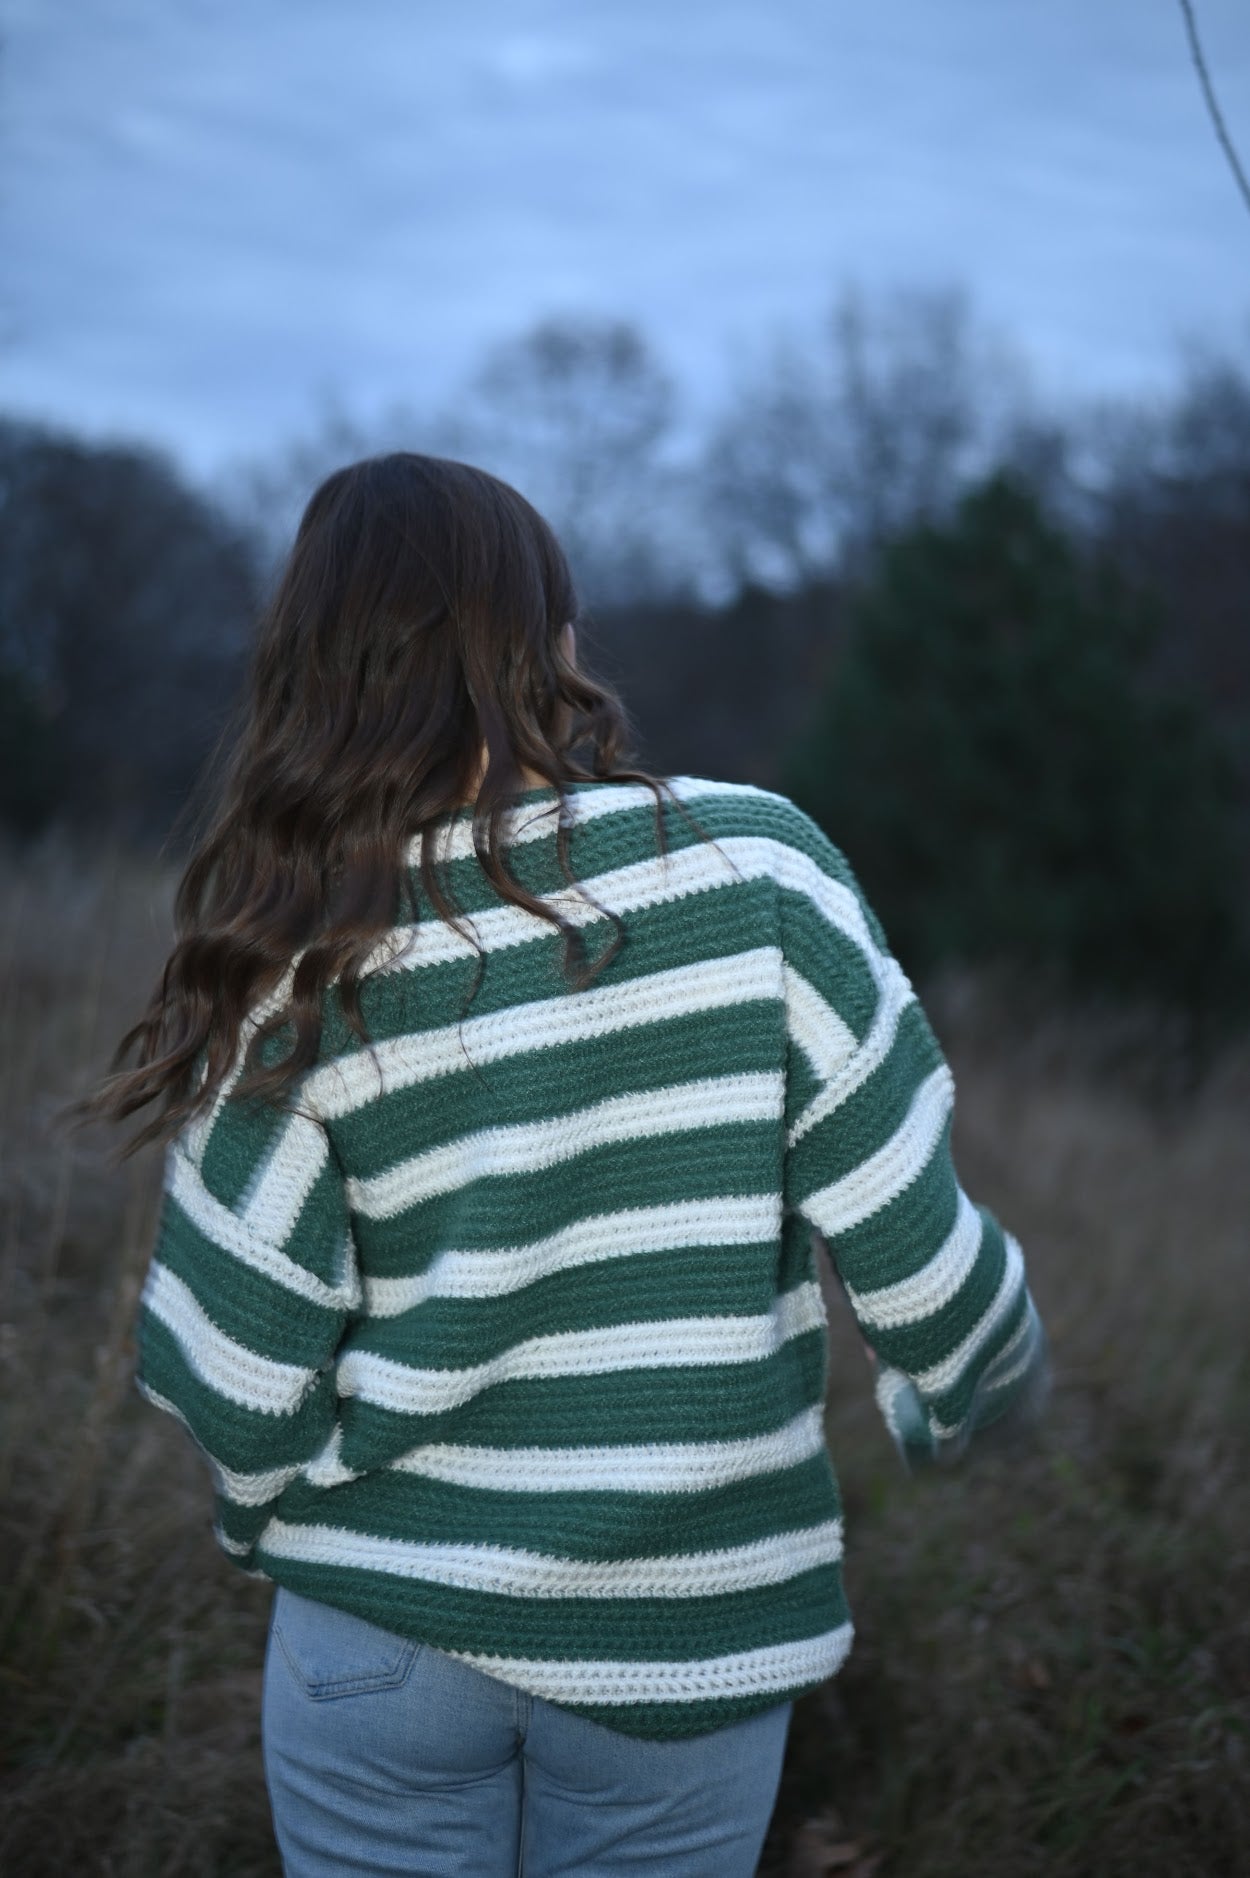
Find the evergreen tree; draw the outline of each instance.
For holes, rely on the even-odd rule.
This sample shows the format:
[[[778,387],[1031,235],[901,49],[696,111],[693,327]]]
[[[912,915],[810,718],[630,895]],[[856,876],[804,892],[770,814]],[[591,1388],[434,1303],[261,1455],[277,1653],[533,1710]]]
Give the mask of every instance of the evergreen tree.
[[[38,696],[27,675],[0,662],[0,823],[22,836],[34,834],[48,822],[57,804],[56,757],[54,732],[45,701]]]
[[[1245,888],[1238,837],[1233,764],[1212,726],[1188,696],[1162,693],[1148,676],[1159,624],[1152,606],[1105,562],[1077,550],[1023,483],[1000,472],[968,493],[949,525],[916,527],[895,540],[850,608],[845,648],[783,785],[847,851],[909,970],[920,973],[948,959],[1006,959],[1049,967],[1071,986],[1155,996],[1190,1010],[1244,1002],[1247,980]]]

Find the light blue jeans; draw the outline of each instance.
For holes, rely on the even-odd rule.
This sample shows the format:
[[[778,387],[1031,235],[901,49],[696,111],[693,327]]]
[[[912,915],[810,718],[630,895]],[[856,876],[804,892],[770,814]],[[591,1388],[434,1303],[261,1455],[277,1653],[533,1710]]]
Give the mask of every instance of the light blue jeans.
[[[265,1667],[262,1728],[266,1777],[286,1878],[364,1878],[365,1874],[420,1874],[422,1878],[591,1878],[628,1872],[660,1878],[753,1878],[775,1801],[792,1704],[788,1702],[718,1730],[665,1742],[624,1735],[479,1672],[437,1649],[279,1588],[274,1599]]]

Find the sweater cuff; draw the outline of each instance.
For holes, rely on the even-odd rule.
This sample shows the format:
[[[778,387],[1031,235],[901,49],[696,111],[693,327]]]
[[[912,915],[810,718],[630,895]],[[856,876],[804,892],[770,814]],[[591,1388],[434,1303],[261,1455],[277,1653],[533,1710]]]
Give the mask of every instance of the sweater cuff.
[[[275,1502],[271,1501],[260,1505],[241,1505],[218,1490],[215,1500],[214,1536],[221,1549],[232,1563],[250,1576],[261,1577],[267,1575],[255,1568],[255,1547],[274,1512]]]
[[[921,1393],[906,1374],[887,1365],[879,1366],[875,1388],[876,1401],[902,1461],[909,1472],[957,1461],[970,1447],[978,1453],[1012,1446],[1038,1424],[1050,1403],[1053,1387],[1053,1370],[1046,1334],[1029,1300],[1031,1348],[1023,1368],[995,1382],[991,1369],[983,1379],[959,1428],[936,1434]]]
[[[938,1445],[930,1427],[924,1404],[915,1386],[904,1373],[887,1365],[878,1364],[874,1395],[880,1412],[898,1453],[908,1471],[928,1467],[936,1460]]]

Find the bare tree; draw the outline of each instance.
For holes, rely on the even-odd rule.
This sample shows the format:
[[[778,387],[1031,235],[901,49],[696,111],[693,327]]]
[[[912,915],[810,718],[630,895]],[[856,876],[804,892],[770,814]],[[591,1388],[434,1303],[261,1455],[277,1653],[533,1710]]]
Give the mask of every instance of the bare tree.
[[[1087,456],[1094,465],[1092,525],[1117,561],[1160,596],[1168,617],[1160,649],[1165,674],[1197,683],[1213,711],[1234,732],[1247,782],[1250,787],[1250,747],[1244,734],[1250,721],[1250,529],[1250,359],[1197,350],[1191,354],[1175,394],[1151,408],[1100,408],[1091,419]]]
[[[256,567],[252,542],[154,451],[97,446],[34,426],[0,420],[0,668],[34,699],[56,750],[57,808],[76,819],[114,818],[152,833],[164,829],[189,787],[239,680],[256,596]]]
[[[627,321],[553,317],[497,345],[446,404],[423,411],[401,402],[373,420],[363,420],[332,404],[309,433],[268,462],[252,464],[241,477],[242,511],[259,526],[274,555],[286,547],[315,484],[341,463],[379,451],[405,448],[472,462],[512,482],[551,520],[591,600],[611,604],[681,588],[679,569],[694,557],[677,516],[689,507],[679,473],[665,455],[675,404],[673,384],[641,333]]]
[[[1180,0],[1191,54],[1217,138],[1225,154],[1235,182],[1246,206],[1250,209],[1250,183],[1229,133],[1216,96],[1199,37],[1191,0]]]
[[[784,336],[744,386],[711,438],[704,473],[709,524],[737,579],[788,588],[827,578],[906,523],[945,511],[971,477],[986,467],[1025,401],[1019,364],[975,328],[963,296],[955,291],[903,291],[871,301],[852,288],[840,295],[815,346]]]
[[[514,482],[552,522],[592,600],[617,601],[673,584],[665,559],[663,518],[674,491],[674,476],[664,454],[674,418],[675,395],[671,379],[636,326],[616,319],[552,318],[497,346],[488,356],[455,409],[444,416],[444,431],[466,456]]]

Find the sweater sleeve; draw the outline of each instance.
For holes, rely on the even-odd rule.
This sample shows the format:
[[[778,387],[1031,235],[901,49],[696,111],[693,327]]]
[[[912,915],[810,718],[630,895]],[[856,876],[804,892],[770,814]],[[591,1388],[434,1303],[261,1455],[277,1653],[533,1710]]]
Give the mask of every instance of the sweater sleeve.
[[[845,857],[810,819],[789,804],[792,817],[779,884],[789,1040],[785,1198],[822,1236],[867,1345],[877,1358],[876,1400],[903,1463],[913,1468],[958,1457],[976,1432],[1000,1421],[1006,1427],[1035,1419],[1048,1397],[1050,1372],[1045,1335],[1030,1293],[1020,1245],[987,1208],[970,1200],[960,1184],[950,1149],[955,1084],[936,1037]]]
[[[211,1464],[216,1491],[216,1537],[228,1556],[251,1571],[255,1546],[277,1499],[291,1480],[333,1440],[337,1429],[337,1398],[332,1367],[337,1347],[361,1293],[343,1175],[323,1124],[315,1116],[221,1095],[207,1114],[193,1119],[166,1149],[164,1185],[153,1253],[139,1303],[136,1384],[148,1399],[183,1422]]]

